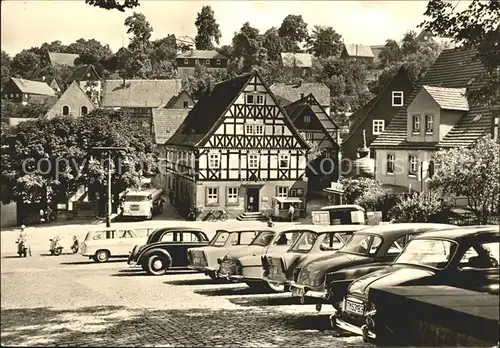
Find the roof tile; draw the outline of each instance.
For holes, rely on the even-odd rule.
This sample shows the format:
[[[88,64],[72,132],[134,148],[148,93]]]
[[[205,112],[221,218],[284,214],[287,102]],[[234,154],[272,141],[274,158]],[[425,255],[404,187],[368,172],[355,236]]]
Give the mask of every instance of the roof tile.
[[[375,56],[374,55],[370,46],[357,44],[351,44],[349,45],[345,44],[345,49],[347,53],[350,57],[365,57],[372,58]]]
[[[188,51],[178,55],[177,58],[185,58],[204,59],[229,59],[215,50],[191,50],[189,51]]]
[[[309,94],[312,93],[322,107],[330,107],[330,89],[323,83],[306,83],[296,84],[274,83],[270,88],[273,93],[279,98],[277,99],[283,99],[291,101],[296,101]]]
[[[55,96],[54,90],[45,82],[34,81],[17,78],[11,78],[12,80],[21,91],[22,92],[27,94],[42,95],[51,96]]]
[[[423,87],[440,107],[447,110],[458,110],[469,111],[469,104],[465,94],[466,94],[466,88],[455,88],[435,87],[424,85]]]
[[[78,54],[65,53],[53,52],[48,52],[49,58],[52,64],[55,65],[66,65],[70,67],[74,67],[75,65],[75,60],[80,57],[79,56]]]
[[[183,122],[188,114],[189,110],[187,109],[167,109],[160,108],[152,110],[155,138],[156,144],[165,144],[176,131]]]

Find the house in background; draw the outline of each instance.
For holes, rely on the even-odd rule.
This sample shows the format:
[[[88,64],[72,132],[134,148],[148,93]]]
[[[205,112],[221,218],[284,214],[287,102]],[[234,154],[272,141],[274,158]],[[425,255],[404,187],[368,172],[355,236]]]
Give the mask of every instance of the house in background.
[[[92,101],[95,105],[99,105],[101,100],[103,86],[103,82],[93,65],[84,65],[75,69],[71,78],[71,81],[77,81],[79,85]]]
[[[492,118],[493,110],[489,105],[471,104],[465,95],[466,89],[474,89],[482,85],[475,79],[485,70],[480,61],[474,59],[476,54],[475,50],[457,49],[443,50],[433,65],[385,130],[370,146],[376,150],[376,179],[387,185],[414,189],[420,191],[426,190],[426,180],[432,177],[434,170],[432,158],[435,152],[442,149],[470,146],[484,135],[491,134],[493,122]]]
[[[82,116],[86,115],[92,111],[96,108],[88,96],[79,85],[75,80],[71,84],[52,107],[47,113],[44,117],[51,118],[58,116],[71,116],[75,117]]]
[[[124,80],[104,80],[101,108],[122,109],[126,110],[153,134],[154,130],[153,127],[152,110],[164,105],[174,96],[182,91],[181,79],[159,80]]]
[[[295,126],[308,142],[315,145],[322,153],[309,163],[306,173],[308,184],[308,192],[319,191],[330,186],[331,182],[338,182],[338,177],[340,141],[339,127],[333,122],[325,111],[320,105],[312,93],[284,107],[284,109],[292,121]]]
[[[343,139],[342,146],[342,157],[349,160],[354,161],[358,158],[358,149],[367,147],[371,158],[374,158],[375,152],[369,150],[370,145],[388,126],[392,119],[403,106],[413,90],[413,85],[405,69],[402,66],[387,85],[370,101],[350,116],[351,125],[349,130],[349,134]],[[345,173],[348,168],[344,168]]]
[[[53,89],[45,82],[34,81],[11,77],[1,92],[2,99],[8,100],[15,103],[26,105],[32,102],[37,101],[51,100],[55,101],[57,97]]]
[[[156,150],[161,162],[165,164],[166,158],[166,153],[165,144],[176,131],[183,122],[190,110],[191,109],[177,108],[179,109],[171,108],[158,108],[152,110],[154,130],[154,137],[156,145]],[[160,187],[164,188],[166,192],[169,189],[167,183],[167,174],[163,171],[154,178],[154,183]]]
[[[192,37],[188,36],[175,36],[175,39],[177,51],[178,54],[181,54],[187,51],[194,50],[196,49],[196,45],[195,41]]]
[[[374,62],[375,57],[373,52],[370,46],[366,45],[356,44],[345,44],[341,54],[341,58],[346,59],[352,59],[358,61],[369,63]]]
[[[456,47],[456,43],[454,43],[454,38],[450,37],[439,37],[432,34],[432,32],[426,30],[422,30],[417,36],[416,39],[420,41],[432,41],[436,43],[440,46],[441,49],[451,49]]]
[[[194,99],[191,96],[186,90],[182,90],[178,95],[172,96],[172,97],[164,106],[160,106],[160,108],[169,109],[189,109],[193,108],[196,103]]]
[[[385,45],[371,45],[370,48],[372,52],[374,57],[373,61],[375,64],[379,64],[380,62],[380,53],[385,47]]]
[[[196,64],[197,65],[205,66],[208,71],[227,70],[228,58],[214,50],[192,50],[184,52],[178,55],[176,59],[177,68],[179,77],[182,78],[185,76],[193,76],[195,73]]]
[[[267,86],[258,72],[254,71],[217,84],[212,91],[201,98],[172,137],[166,142],[167,158],[167,186],[175,192],[174,204],[181,213],[186,215],[190,208],[200,206],[204,208],[204,214],[213,209],[224,209],[231,217],[246,212],[252,213],[253,219],[269,211],[278,203],[285,214],[290,204],[297,204],[296,213],[305,214],[305,201],[307,186],[305,175],[307,154],[309,147]],[[251,215],[243,214],[239,218],[247,218]]]
[[[299,83],[293,84],[277,83],[273,84],[270,88],[272,92],[276,97],[280,103],[281,106],[285,106],[306,96],[312,93],[321,106],[329,116],[330,114],[330,89],[323,83],[302,83],[300,80]]]
[[[58,82],[56,78],[48,78],[48,79],[44,76],[41,77],[41,78],[36,81],[47,83],[54,91],[57,96],[60,96],[63,90],[63,86]]]
[[[281,57],[282,63],[284,67],[291,68],[293,69],[294,76],[298,76],[301,77],[310,75],[312,70],[312,55],[307,53],[298,53],[282,52]]]
[[[65,65],[69,67],[74,67],[75,65],[75,61],[78,57],[79,59],[79,54],[64,53],[54,52],[48,52],[49,59],[51,64],[54,66],[61,65]]]

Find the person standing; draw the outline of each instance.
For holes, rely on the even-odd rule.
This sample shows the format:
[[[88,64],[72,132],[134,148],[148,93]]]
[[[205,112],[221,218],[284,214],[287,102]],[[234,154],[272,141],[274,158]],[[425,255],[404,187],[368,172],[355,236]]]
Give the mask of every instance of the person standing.
[[[288,211],[289,218],[290,222],[293,222],[294,215],[295,209],[293,205],[291,204]]]
[[[39,212],[40,218],[40,223],[46,222],[45,221],[45,213],[42,207]]]
[[[53,212],[54,211],[50,208],[49,204],[46,209],[46,218],[47,222],[50,222],[51,220],[51,216]]]
[[[28,241],[30,238],[30,237],[26,231],[26,227],[25,225],[21,225],[20,230],[17,241],[18,242],[18,246],[20,249],[21,245],[22,244],[23,244],[27,247],[29,254],[30,257],[31,255],[31,249],[29,244]]]
[[[249,211],[252,212],[253,212],[253,208],[254,198],[255,197],[251,196],[249,198]]]
[[[279,217],[279,204],[277,201],[274,207],[274,217],[275,221],[277,221]]]
[[[171,191],[170,189],[169,194],[170,205],[173,205],[174,194],[172,189]]]

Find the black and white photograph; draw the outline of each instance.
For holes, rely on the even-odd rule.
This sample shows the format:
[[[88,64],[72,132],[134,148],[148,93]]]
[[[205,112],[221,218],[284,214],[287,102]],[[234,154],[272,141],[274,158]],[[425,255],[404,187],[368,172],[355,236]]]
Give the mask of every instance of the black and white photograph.
[[[253,0],[5,0],[1,2],[0,267],[0,345],[7,347],[330,347],[342,348],[411,347],[500,347],[500,0],[387,0],[383,1]]]

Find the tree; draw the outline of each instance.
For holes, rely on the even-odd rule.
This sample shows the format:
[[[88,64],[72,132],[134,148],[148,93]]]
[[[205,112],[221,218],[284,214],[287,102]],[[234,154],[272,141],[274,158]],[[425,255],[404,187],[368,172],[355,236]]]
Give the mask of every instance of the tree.
[[[283,46],[281,38],[278,32],[278,28],[272,27],[266,31],[263,36],[263,46],[267,51],[267,55],[269,60],[277,61],[281,58],[281,54],[283,51]]]
[[[177,53],[176,46],[176,40],[174,35],[167,35],[166,37],[156,40],[152,42],[152,51],[150,57],[151,63],[152,61],[153,66],[162,62],[167,61],[175,61]]]
[[[395,40],[388,39],[383,49],[379,52],[380,66],[383,68],[385,68],[400,62],[402,58],[402,54],[401,50],[399,46]]]
[[[413,31],[409,31],[404,34],[402,41],[401,47],[401,51],[403,55],[407,56],[411,54],[417,53],[417,52],[419,48],[419,43],[417,39],[417,34]]]
[[[478,76],[477,82],[481,83],[483,87],[468,90],[468,95],[475,101],[483,103],[496,101],[500,100],[500,51],[500,27],[499,23],[500,13],[500,2],[496,0],[483,1],[473,0],[464,11],[457,13],[452,3],[441,0],[435,0],[428,3],[425,15],[430,18],[420,25],[435,35],[454,38],[455,42],[462,43],[465,48],[477,50],[477,57],[484,65],[486,72]]]
[[[311,36],[308,43],[308,52],[314,54],[314,56],[321,58],[328,58],[334,56],[336,57],[340,55],[343,46],[342,39],[341,35],[336,32],[332,27],[326,26],[314,26]]]
[[[283,40],[283,44],[285,52],[299,52],[300,50],[299,44],[307,40],[308,36],[307,23],[303,20],[302,15],[289,15],[285,17],[278,31],[279,35]]]
[[[251,70],[253,66],[257,65],[259,66],[266,60],[267,56],[266,50],[263,46],[263,39],[261,35],[259,35],[259,30],[251,26],[249,22],[245,22],[239,32],[235,34],[232,40],[233,52],[233,58],[241,58],[243,63],[243,71],[246,72]]]
[[[3,89],[5,85],[9,80],[11,75],[11,68],[12,60],[10,56],[4,51],[2,49],[1,54],[1,61],[0,65],[1,69],[1,86],[0,88]]]
[[[216,48],[216,51],[224,56],[228,58],[231,58],[233,54],[233,49],[231,45],[223,45],[218,48]]]
[[[132,9],[138,6],[140,6],[139,1],[140,0],[124,0],[120,2],[116,0],[85,0],[85,3],[89,4],[89,5],[102,8],[108,10],[113,10],[113,9],[117,10],[121,12],[125,12],[126,9]]]
[[[439,151],[434,157],[434,161],[436,170],[432,178],[429,182],[429,189],[439,190],[445,194],[449,194],[459,196],[465,196],[468,198],[469,206],[476,216],[479,223],[483,224],[487,223],[488,216],[493,212],[499,211],[500,185],[498,178],[500,177],[500,145],[488,135],[469,148],[457,148]]]
[[[218,44],[220,43],[221,33],[219,27],[214,16],[214,12],[210,6],[203,6],[201,10],[197,15],[197,20],[196,18],[195,24],[197,28],[197,34],[195,38],[196,49],[201,50],[214,50],[213,40]]]
[[[402,198],[394,207],[390,209],[388,214],[392,221],[398,223],[446,223],[448,214],[451,208],[448,202],[443,199],[433,192],[425,193],[413,192],[415,193]]]
[[[35,53],[27,50],[23,50],[14,56],[11,66],[11,71],[12,75],[19,75],[24,78],[29,78],[32,73],[39,67],[40,63],[40,57]]]
[[[97,69],[100,62],[112,56],[112,52],[108,44],[103,45],[102,43],[94,39],[86,40],[82,38],[76,41],[68,46],[67,49],[68,52],[78,54],[79,56],[75,62],[78,65],[83,65],[90,64],[94,65]]]
[[[209,72],[205,66],[197,64],[195,68],[195,72],[194,75],[187,76],[182,79],[182,88],[188,92],[195,99],[199,99],[208,91],[212,89],[215,83],[220,82],[229,78],[225,72],[220,71]]]
[[[127,34],[133,34],[128,46],[131,52],[140,51],[144,53],[148,53],[152,46],[150,40],[153,29],[150,24],[146,19],[145,15],[141,13],[134,12],[133,15],[126,18],[124,23],[127,28]]]

